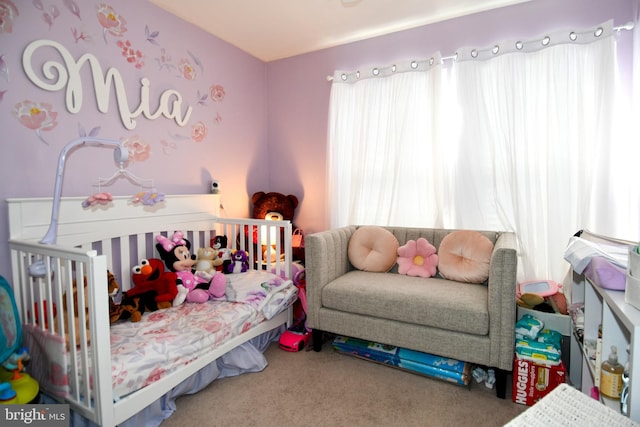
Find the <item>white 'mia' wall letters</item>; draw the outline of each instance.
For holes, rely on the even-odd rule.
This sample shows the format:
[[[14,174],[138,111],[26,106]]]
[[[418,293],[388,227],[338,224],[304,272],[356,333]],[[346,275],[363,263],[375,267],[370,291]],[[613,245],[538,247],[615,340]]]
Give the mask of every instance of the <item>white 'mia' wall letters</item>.
[[[105,75],[97,58],[90,54],[84,54],[76,62],[65,47],[59,43],[49,40],[35,40],[24,49],[22,61],[24,70],[29,79],[39,88],[50,91],[58,91],[66,87],[66,94],[65,101],[67,110],[74,114],[79,112],[82,106],[83,96],[80,70],[86,61],[90,64],[97,104],[100,112],[105,113],[109,110],[109,90],[112,83],[114,88],[121,120],[124,126],[130,130],[136,128],[136,118],[142,114],[148,119],[153,120],[161,116],[172,119],[180,126],[185,126],[188,121],[193,108],[189,106],[182,113],[182,95],[174,90],[166,90],[161,95],[156,112],[150,111],[149,101],[150,93],[149,87],[151,82],[146,78],[141,78],[140,95],[140,103],[134,111],[130,111],[126,93],[121,75],[117,69],[109,68]],[[64,62],[62,63],[51,60],[44,63],[42,69],[42,75],[48,80],[42,80],[32,68],[32,54],[41,47],[50,47],[58,51]]]

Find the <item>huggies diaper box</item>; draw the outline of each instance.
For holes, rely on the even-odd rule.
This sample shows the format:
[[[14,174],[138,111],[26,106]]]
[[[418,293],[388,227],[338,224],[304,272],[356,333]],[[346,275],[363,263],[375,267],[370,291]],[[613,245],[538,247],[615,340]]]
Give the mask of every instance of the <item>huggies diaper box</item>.
[[[552,365],[539,364],[530,360],[522,359],[517,357],[514,359],[512,396],[513,402],[529,406],[533,405],[560,384],[566,382],[566,370],[564,364]]]

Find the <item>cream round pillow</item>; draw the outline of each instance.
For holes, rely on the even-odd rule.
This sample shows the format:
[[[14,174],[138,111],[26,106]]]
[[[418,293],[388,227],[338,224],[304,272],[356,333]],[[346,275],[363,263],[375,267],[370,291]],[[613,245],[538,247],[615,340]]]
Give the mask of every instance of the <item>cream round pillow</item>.
[[[446,235],[440,244],[438,251],[439,258],[438,267],[441,276],[447,279],[463,282],[480,284],[486,281],[489,276],[490,261],[494,246],[492,242],[487,237],[476,231],[468,230],[454,231]]]
[[[390,231],[378,226],[362,226],[353,233],[349,241],[348,248],[348,254],[349,260],[353,266],[362,271],[377,272],[385,272],[390,270],[396,262],[399,243],[396,237]]]

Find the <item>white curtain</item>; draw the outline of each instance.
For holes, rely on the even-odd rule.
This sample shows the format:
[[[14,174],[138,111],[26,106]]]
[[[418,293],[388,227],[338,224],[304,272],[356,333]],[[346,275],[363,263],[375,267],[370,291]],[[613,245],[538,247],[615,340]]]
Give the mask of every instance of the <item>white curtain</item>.
[[[435,143],[439,109],[441,68],[441,57],[437,54],[428,60],[395,65],[382,69],[374,69],[366,75],[335,72],[330,100],[328,170],[329,184],[329,209],[332,227],[350,224],[365,224],[411,226],[437,222],[439,213],[437,198],[442,183],[437,182],[439,162]]]
[[[396,76],[365,79],[339,79],[342,74],[335,73],[331,96],[329,144],[329,188],[332,226],[369,223],[375,224],[515,231],[519,244],[519,280],[552,279],[561,282],[569,265],[562,259],[569,237],[581,228],[634,241],[638,233],[638,189],[632,186],[631,170],[627,170],[629,155],[637,151],[635,140],[618,134],[624,128],[615,124],[623,115],[616,116],[616,65],[614,32],[611,22],[584,31],[557,33],[532,41],[509,41],[484,49],[460,49],[451,70],[433,66],[427,73],[406,73],[401,85]]]
[[[607,220],[616,183],[610,181],[610,173],[616,166],[611,156],[613,143],[612,136],[615,99],[615,45],[610,22],[601,31],[595,29],[573,34],[576,42],[570,42],[569,33],[550,35],[547,47],[539,40],[521,44],[519,52],[515,43],[498,44],[498,53],[488,52],[489,58],[484,60],[480,51],[474,60],[470,50],[461,52],[453,68],[458,104],[461,110],[462,135],[458,142],[458,156],[449,163],[453,170],[465,170],[464,176],[456,175],[446,204],[457,207],[450,224],[467,228],[505,229],[517,232],[520,245],[520,273],[523,278],[561,280],[567,267],[563,257],[567,239],[580,228],[602,229]]]

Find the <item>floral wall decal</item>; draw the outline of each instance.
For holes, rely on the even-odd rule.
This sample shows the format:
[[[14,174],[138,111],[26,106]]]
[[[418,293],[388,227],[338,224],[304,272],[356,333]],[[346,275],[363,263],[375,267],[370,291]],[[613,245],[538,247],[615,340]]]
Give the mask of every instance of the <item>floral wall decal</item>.
[[[34,7],[42,12],[42,18],[44,22],[48,24],[50,30],[52,26],[54,21],[54,20],[58,18],[60,14],[59,10],[56,5],[51,5],[45,8],[45,7],[41,0],[32,0]]]
[[[174,150],[177,148],[177,144],[174,142],[172,142],[162,139],[160,141],[162,148],[163,154],[168,155]]]
[[[225,91],[223,86],[218,84],[217,84],[210,86],[210,96],[213,101],[221,102],[224,99],[225,95]]]
[[[82,31],[79,31],[76,27],[72,28],[71,27],[71,31],[75,41],[77,44],[80,40],[85,41],[90,41],[91,37],[87,34]]]
[[[129,40],[124,41],[118,41],[117,44],[121,51],[122,55],[126,58],[127,62],[134,64],[135,68],[140,69],[144,64],[144,60],[142,52],[139,50],[135,50],[133,49]]]
[[[81,123],[78,123],[78,129],[80,138],[81,137],[94,137],[98,135],[101,128],[101,127],[98,126],[93,128],[87,133],[85,129]]]
[[[8,84],[9,81],[9,71],[7,63],[5,59],[5,55],[1,53],[0,58],[0,76],[4,77],[4,78]]]
[[[11,33],[13,29],[13,23],[15,19],[19,14],[19,12],[17,8],[11,0],[0,0],[0,33]]]
[[[77,18],[81,20],[80,11],[80,10],[77,4],[72,0],[63,0],[64,5],[70,10],[73,15],[77,16]]]
[[[57,119],[57,112],[53,111],[53,108],[51,104],[44,102],[37,102],[26,100],[17,104],[16,104],[13,110],[13,114],[23,126],[24,126],[35,131],[38,138],[46,144],[49,144],[43,137],[41,133],[43,131],[49,131],[57,126],[56,117]]]
[[[141,162],[149,159],[151,152],[151,146],[143,140],[138,134],[123,139],[123,146],[127,148],[129,152],[129,162]]]
[[[145,162],[152,159],[151,152],[161,152],[163,160],[198,152],[206,153],[228,139],[228,129],[221,128],[226,89],[218,80],[234,74],[235,65],[220,64],[208,49],[212,46],[209,39],[193,41],[189,32],[176,31],[164,14],[140,14],[148,7],[122,0],[101,0],[86,3],[76,0],[0,0],[0,105],[11,124],[7,143],[26,136],[40,144],[39,150],[55,149],[59,143],[77,137],[114,136],[113,132],[126,131],[120,138],[132,153],[132,162]],[[149,171],[152,162],[147,162],[141,169]],[[104,39],[105,45],[99,49],[100,39]],[[87,11],[95,17],[86,18]],[[249,125],[249,132],[256,131]]]
[[[207,133],[207,129],[203,122],[199,121],[192,126],[192,131],[191,138],[196,142],[200,142],[206,137]]]
[[[103,37],[106,44],[107,42],[107,34],[117,37],[121,37],[127,30],[125,18],[115,12],[112,6],[105,3],[102,3],[97,6],[97,11],[96,15],[99,22],[103,29]]]
[[[183,58],[178,65],[178,69],[180,76],[188,80],[195,80],[197,76],[196,70],[191,63],[189,59]]]
[[[201,93],[199,89],[197,92],[197,103],[202,106],[206,106],[206,101],[209,96],[207,93]]]
[[[145,27],[145,37],[147,41],[155,45],[159,45],[158,41],[156,39],[159,35],[159,31],[150,31],[150,30],[147,24]]]
[[[194,63],[200,68],[201,72],[204,72],[204,68],[200,59],[193,54],[193,53],[188,50],[187,51],[193,62]]]
[[[156,58],[155,59],[159,66],[160,71],[161,70],[165,68],[169,71],[175,70],[175,65],[171,64],[171,56],[167,53],[165,48],[161,48],[161,56]]]

